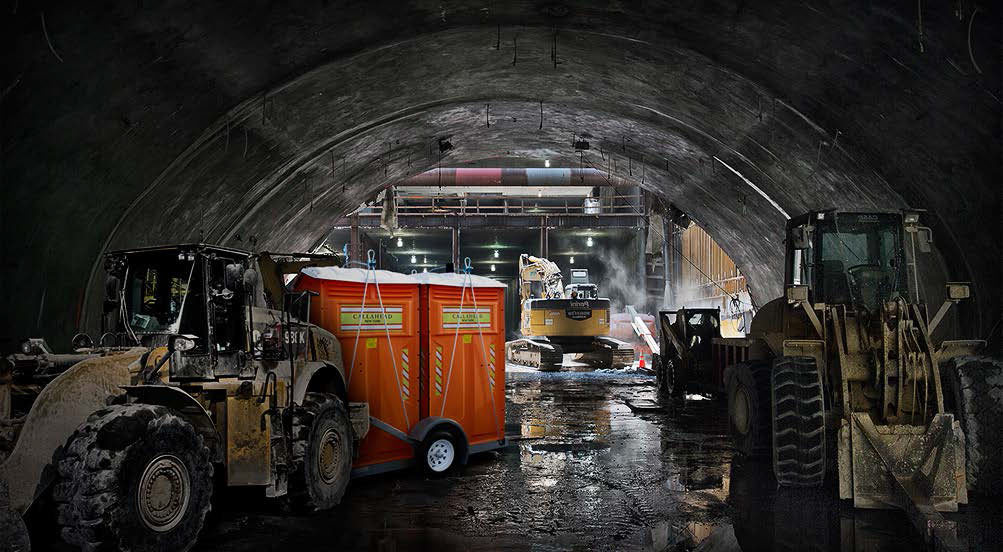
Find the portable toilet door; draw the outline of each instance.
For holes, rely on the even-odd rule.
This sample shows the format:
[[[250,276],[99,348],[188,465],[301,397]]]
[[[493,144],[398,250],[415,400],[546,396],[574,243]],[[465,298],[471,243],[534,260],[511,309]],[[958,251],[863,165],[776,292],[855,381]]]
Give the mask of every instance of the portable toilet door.
[[[311,304],[311,317],[313,322],[333,333],[339,339],[348,385],[348,399],[353,402],[367,402],[373,426],[360,444],[359,455],[353,465],[353,476],[367,475],[404,467],[410,464],[415,452],[412,444],[402,439],[400,434],[407,435],[419,419],[419,284],[410,276],[389,271],[357,268],[313,267],[303,269],[295,285],[296,289],[317,291],[319,295]],[[395,430],[401,432],[396,437],[390,433]]]
[[[458,423],[465,432],[471,454],[496,448],[504,444],[505,400],[505,321],[504,309],[506,285],[492,279],[475,275],[422,273],[414,275],[421,283],[422,344],[424,349],[422,379],[424,383],[421,410],[422,417],[437,416],[450,419]]]

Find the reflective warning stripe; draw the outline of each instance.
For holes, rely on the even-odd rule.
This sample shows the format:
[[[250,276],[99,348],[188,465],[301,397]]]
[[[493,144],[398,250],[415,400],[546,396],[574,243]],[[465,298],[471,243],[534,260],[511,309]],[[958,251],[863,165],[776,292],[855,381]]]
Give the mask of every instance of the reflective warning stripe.
[[[442,346],[437,346],[435,351],[434,384],[435,391],[437,396],[441,396],[443,391],[442,362]]]
[[[406,347],[402,349],[402,366],[401,370],[402,382],[402,394],[405,399],[409,398],[410,394],[409,363],[408,351]]]
[[[489,345],[488,353],[489,357],[488,361],[489,375],[489,382],[492,389],[495,385],[495,379],[496,375],[495,368],[495,346],[493,343]]]

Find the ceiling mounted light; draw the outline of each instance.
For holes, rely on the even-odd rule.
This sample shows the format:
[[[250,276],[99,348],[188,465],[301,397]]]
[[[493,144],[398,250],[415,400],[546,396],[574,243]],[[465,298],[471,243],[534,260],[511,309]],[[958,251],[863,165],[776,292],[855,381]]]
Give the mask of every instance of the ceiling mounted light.
[[[496,268],[494,264],[490,265],[490,270],[491,272],[495,272],[496,270]]]
[[[493,251],[493,257],[495,258],[499,258],[499,252],[497,249]]]
[[[575,259],[574,256],[571,256],[569,262],[570,264],[574,264],[575,263]]]
[[[427,267],[425,268],[423,268],[423,273],[427,273],[428,272]]]
[[[549,159],[548,159],[544,161],[544,163],[545,167],[549,168],[550,167],[550,163]]]
[[[588,247],[592,247],[593,245],[593,240],[591,236],[590,235],[587,239],[586,244]]]
[[[423,261],[422,259],[423,264],[427,264],[427,257],[425,256],[423,256]]]
[[[416,256],[414,255],[412,255],[410,259],[411,263],[416,263]]]
[[[396,243],[396,244],[398,248],[403,247],[403,242],[402,238],[398,237]]]

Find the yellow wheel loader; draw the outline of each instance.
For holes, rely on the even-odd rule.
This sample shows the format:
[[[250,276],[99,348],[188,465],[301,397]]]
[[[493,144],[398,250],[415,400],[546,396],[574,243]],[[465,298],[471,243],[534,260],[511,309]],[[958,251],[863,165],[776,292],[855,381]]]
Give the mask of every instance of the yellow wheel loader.
[[[940,514],[967,502],[969,488],[980,490],[979,484],[999,484],[984,476],[973,482],[971,474],[999,475],[999,450],[992,417],[999,418],[1001,393],[1000,362],[972,358],[986,343],[975,340],[933,342],[931,335],[953,304],[968,297],[968,285],[959,282],[947,285],[947,300],[931,318],[921,297],[916,255],[930,250],[930,229],[920,226],[917,213],[868,213],[816,211],[791,219],[786,227],[785,296],[766,303],[755,315],[747,339],[715,338],[715,346],[744,349],[731,357],[744,360],[725,369],[731,435],[736,449],[744,455],[771,457],[774,475],[780,487],[819,486],[830,477],[838,481],[839,496],[862,508],[900,508],[906,511],[922,535],[943,549],[961,549],[952,524]],[[983,410],[971,408],[977,400]],[[959,397],[946,402],[945,395]]]
[[[96,342],[84,334],[74,339],[75,353],[67,355],[52,354],[41,340],[27,340],[21,353],[9,356],[0,375],[0,522],[0,536],[17,549],[28,549],[22,518],[34,505],[52,513],[63,541],[84,550],[176,551],[189,549],[195,542],[210,506],[215,474],[230,486],[255,486],[271,497],[285,496],[294,506],[319,509],[335,506],[345,492],[357,443],[368,430],[368,405],[348,404],[339,343],[333,335],[307,322],[310,294],[286,292],[282,277],[309,265],[338,264],[334,257],[281,256],[196,244],[117,251],[107,256],[104,333]]]
[[[610,337],[610,300],[598,297],[598,286],[588,283],[587,269],[572,269],[572,282],[565,288],[560,268],[548,259],[522,254],[519,261],[519,282],[521,306],[520,328],[523,338],[506,342],[506,355],[509,362],[536,367],[542,371],[560,370],[565,353],[580,354],[580,359],[599,369],[615,368],[620,369],[633,365],[634,351],[629,343]],[[538,283],[542,288],[541,297],[534,297],[533,283]]]

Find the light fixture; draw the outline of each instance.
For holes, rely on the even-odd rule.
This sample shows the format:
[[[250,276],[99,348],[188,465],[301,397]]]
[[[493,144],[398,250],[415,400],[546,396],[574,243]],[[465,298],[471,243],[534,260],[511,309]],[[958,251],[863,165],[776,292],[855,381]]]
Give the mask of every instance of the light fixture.
[[[575,259],[574,256],[571,256],[569,262],[570,264],[574,264],[575,263]]]
[[[398,237],[396,243],[398,248],[403,247],[403,241],[401,237]]]
[[[499,258],[499,252],[497,249],[493,251],[493,257],[495,258]]]
[[[412,255],[410,259],[411,263],[416,263],[416,256],[414,255]]]
[[[423,268],[423,273],[427,273],[427,267],[425,268]]]
[[[427,257],[425,256],[423,256],[423,261],[422,259],[423,264],[427,264]]]
[[[496,270],[496,268],[494,264],[490,265],[490,270],[491,272],[495,272]]]
[[[549,159],[548,159],[544,161],[544,163],[545,167],[549,168],[550,167],[550,163]]]
[[[593,245],[593,240],[591,236],[590,235],[587,239],[586,244],[588,247],[592,247]]]
[[[537,195],[538,197],[542,197],[542,190],[538,189],[538,193]]]

